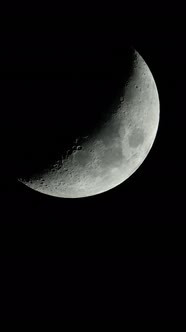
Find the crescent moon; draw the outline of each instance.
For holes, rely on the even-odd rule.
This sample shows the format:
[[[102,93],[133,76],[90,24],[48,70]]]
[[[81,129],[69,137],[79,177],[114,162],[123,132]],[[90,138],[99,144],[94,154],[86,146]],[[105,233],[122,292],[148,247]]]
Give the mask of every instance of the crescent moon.
[[[33,189],[44,194],[66,198],[76,198],[92,196],[105,192],[121,184],[135,172],[143,162],[147,156],[152,146],[156,136],[159,122],[160,108],[159,98],[157,88],[151,72],[144,60],[138,52],[134,50],[134,54],[132,70],[128,79],[124,84],[123,89],[113,105],[111,105],[100,126],[86,137],[78,137],[73,143],[70,149],[61,155],[61,159],[56,161],[48,168],[39,173],[26,178],[19,178],[18,180]]]

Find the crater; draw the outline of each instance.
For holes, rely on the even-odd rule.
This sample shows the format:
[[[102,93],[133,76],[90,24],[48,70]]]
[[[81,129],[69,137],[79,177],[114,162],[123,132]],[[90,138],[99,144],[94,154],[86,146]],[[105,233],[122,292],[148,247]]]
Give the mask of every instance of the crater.
[[[142,144],[144,141],[144,134],[143,130],[139,128],[135,128],[132,132],[128,139],[129,141],[129,143],[130,147],[135,148]]]

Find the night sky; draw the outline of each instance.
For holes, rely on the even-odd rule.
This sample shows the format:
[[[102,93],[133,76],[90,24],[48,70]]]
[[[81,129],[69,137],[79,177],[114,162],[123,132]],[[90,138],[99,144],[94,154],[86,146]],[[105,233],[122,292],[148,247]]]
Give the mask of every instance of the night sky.
[[[161,269],[169,259],[182,259],[185,248],[185,209],[184,205],[185,183],[185,68],[186,64],[185,55],[184,16],[172,12],[167,16],[160,10],[157,14],[152,9],[151,14],[138,15],[136,11],[131,19],[127,13],[123,16],[119,13],[113,14],[81,16],[43,18],[36,17],[33,24],[23,25],[21,20],[15,20],[16,24],[3,23],[0,58],[1,166],[1,184],[0,188],[1,202],[1,254],[5,260],[22,257],[25,261],[30,257],[38,262],[49,258],[58,262],[76,262],[76,267],[91,261],[98,261],[101,269],[102,263],[109,260],[120,262],[120,268],[126,260],[130,266],[137,261],[136,270],[139,274],[142,259],[145,267],[154,262],[161,262]],[[160,101],[160,120],[158,132],[150,153],[136,172],[122,184],[105,193],[86,198],[76,199],[62,199],[41,194],[17,182],[16,177],[25,170],[24,163],[35,151],[41,164],[47,150],[52,154],[54,141],[60,130],[64,131],[66,136],[74,137],[80,131],[85,130],[85,121],[91,128],[96,122],[101,108],[111,101],[119,85],[120,71],[124,49],[127,44],[134,46],[144,59],[152,72],[158,89]],[[25,21],[32,22],[31,18],[24,18]],[[61,99],[61,89],[63,93],[64,103]],[[97,108],[97,113],[91,113]],[[82,263],[77,263],[78,258]]]

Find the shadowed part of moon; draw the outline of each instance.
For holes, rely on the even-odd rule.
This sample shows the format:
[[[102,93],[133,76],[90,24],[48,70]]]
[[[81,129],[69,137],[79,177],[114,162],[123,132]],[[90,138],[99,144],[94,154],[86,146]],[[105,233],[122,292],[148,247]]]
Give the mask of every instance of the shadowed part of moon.
[[[129,143],[130,147],[135,148],[142,144],[144,141],[144,135],[143,130],[139,129],[141,128],[137,128],[133,130],[129,137]]]
[[[118,142],[120,142],[119,137],[120,139],[119,131],[120,127],[120,123],[119,123],[111,117],[110,119],[110,123],[109,123],[103,128],[101,128],[100,133],[101,139],[104,145],[110,147],[110,143],[112,142],[113,143],[117,141]],[[124,134],[124,128],[123,130],[123,136]]]

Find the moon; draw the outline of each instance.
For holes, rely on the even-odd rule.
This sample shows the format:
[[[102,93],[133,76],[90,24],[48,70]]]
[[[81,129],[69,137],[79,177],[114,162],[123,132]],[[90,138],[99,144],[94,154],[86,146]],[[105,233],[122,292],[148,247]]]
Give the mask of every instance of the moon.
[[[78,198],[92,196],[105,192],[121,184],[133,174],[140,166],[147,156],[152,146],[156,136],[159,124],[160,106],[157,88],[152,74],[148,66],[140,54],[134,49],[132,68],[127,81],[123,82],[123,87],[113,103],[104,115],[100,124],[86,136],[77,137],[73,142],[68,150],[61,152],[60,157],[48,167],[36,174],[17,179],[27,186],[41,193],[53,196],[67,198]]]

